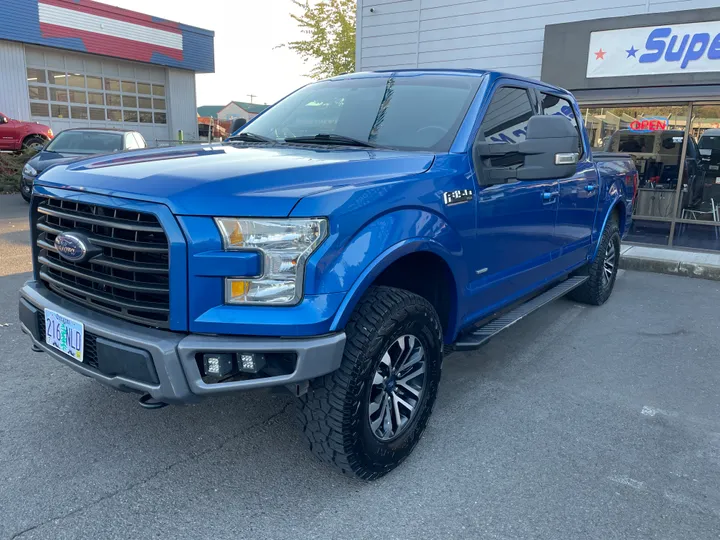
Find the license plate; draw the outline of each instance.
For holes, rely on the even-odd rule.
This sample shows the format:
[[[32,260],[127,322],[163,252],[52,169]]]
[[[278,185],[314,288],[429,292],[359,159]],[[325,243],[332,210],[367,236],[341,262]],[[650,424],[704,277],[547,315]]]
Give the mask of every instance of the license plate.
[[[45,309],[46,336],[45,340],[47,344],[75,359],[81,362],[83,361],[84,325],[79,322],[69,318],[51,310]]]
[[[720,169],[720,166],[716,165],[710,165],[709,168],[709,170],[714,170],[716,171]]]

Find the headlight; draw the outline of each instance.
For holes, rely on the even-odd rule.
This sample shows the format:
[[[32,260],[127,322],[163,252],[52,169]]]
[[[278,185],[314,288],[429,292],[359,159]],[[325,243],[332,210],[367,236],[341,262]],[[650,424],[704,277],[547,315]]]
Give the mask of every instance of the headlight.
[[[255,278],[225,278],[225,294],[226,304],[255,304],[294,305],[302,299],[305,262],[326,237],[328,228],[326,219],[264,219],[214,218],[223,237],[225,250],[258,250],[262,256],[262,274]]]
[[[23,168],[23,173],[28,176],[34,177],[38,175],[37,170],[28,164],[25,164]]]

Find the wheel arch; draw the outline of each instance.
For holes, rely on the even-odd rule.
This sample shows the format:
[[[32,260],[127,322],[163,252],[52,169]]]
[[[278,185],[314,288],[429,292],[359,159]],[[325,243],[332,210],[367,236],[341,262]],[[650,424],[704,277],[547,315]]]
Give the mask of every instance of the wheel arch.
[[[617,218],[619,230],[621,238],[625,235],[627,223],[626,204],[624,200],[620,197],[617,197],[609,204],[608,209],[605,213],[601,229],[600,229],[591,259],[591,261],[594,261],[597,255],[601,239],[604,233],[608,223],[613,217]]]
[[[452,269],[451,256],[442,245],[432,239],[422,238],[416,238],[403,241],[388,248],[369,265],[358,278],[346,295],[331,325],[332,331],[344,328],[357,304],[368,289],[375,285],[389,286],[407,290],[421,296],[430,302],[437,312],[443,327],[444,341],[449,343],[456,333],[457,325],[458,294],[456,278]]]

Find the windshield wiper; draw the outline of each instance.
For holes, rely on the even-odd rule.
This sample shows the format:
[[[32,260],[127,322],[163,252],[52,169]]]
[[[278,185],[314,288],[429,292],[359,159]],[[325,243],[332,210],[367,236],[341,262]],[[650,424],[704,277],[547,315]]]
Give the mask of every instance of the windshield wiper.
[[[317,134],[312,136],[304,136],[285,138],[285,142],[306,144],[329,144],[366,147],[377,148],[377,145],[369,142],[356,139],[342,135],[334,134]]]
[[[277,141],[268,137],[263,136],[249,132],[242,132],[234,136],[229,137],[227,140],[230,141],[236,141],[234,140],[249,142],[269,142],[276,143]]]

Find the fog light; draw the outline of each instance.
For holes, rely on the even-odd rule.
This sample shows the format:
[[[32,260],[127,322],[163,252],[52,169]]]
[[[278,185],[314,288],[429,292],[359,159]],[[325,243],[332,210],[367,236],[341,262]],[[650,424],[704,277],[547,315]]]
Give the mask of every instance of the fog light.
[[[222,377],[228,375],[233,371],[233,354],[204,354],[203,357],[204,371],[206,375],[211,375],[217,377]]]
[[[263,354],[253,353],[239,353],[240,363],[239,367],[241,371],[253,373],[257,373],[265,367],[265,359]]]

